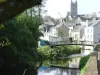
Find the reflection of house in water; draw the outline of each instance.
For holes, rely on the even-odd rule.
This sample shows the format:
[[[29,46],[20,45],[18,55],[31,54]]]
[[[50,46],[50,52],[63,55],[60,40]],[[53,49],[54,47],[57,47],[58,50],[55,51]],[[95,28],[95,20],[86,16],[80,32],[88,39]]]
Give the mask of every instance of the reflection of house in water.
[[[48,67],[50,68],[45,68],[44,70],[44,67],[41,73],[39,70],[39,74],[37,75],[41,75],[42,72],[43,75],[80,75],[80,73],[79,69],[64,69],[60,68]]]
[[[45,73],[48,73],[52,71],[50,68],[46,68],[48,69],[44,70]]]

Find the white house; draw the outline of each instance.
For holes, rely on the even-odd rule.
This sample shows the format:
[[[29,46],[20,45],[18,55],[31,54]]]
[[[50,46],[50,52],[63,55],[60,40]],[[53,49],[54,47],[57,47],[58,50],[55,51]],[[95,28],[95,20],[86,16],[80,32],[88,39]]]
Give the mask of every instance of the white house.
[[[73,29],[71,33],[73,33],[71,35],[73,39],[73,40],[80,41],[81,41],[81,35],[82,37],[83,33],[81,33],[83,28],[87,25],[87,20],[86,22],[82,22],[82,21],[79,17],[76,21],[74,27],[73,25]]]
[[[95,45],[96,43],[100,42],[100,19],[96,20],[93,20],[93,22],[90,26],[89,24],[89,27],[92,27],[93,31],[92,29],[93,33],[92,31],[93,35],[93,41]]]
[[[90,41],[94,43],[94,44],[100,41],[100,34],[99,36],[100,32],[100,19],[93,19],[91,23],[90,24],[89,23],[87,27],[86,25],[83,29],[82,31],[81,29],[81,34],[82,34],[81,38],[85,37],[84,38],[83,40],[86,41]]]
[[[69,28],[67,26],[60,24],[59,25],[53,26],[50,27],[49,25],[50,28],[46,27],[46,30],[44,32],[42,31],[44,36],[40,37],[40,39],[46,40],[52,43],[55,42],[59,42],[64,41],[64,43],[67,39],[68,41],[69,35]]]
[[[73,31],[74,24],[69,25],[71,24],[68,25],[69,31],[69,37],[72,37],[73,35],[72,31]]]
[[[87,25],[82,29],[80,33],[81,35],[81,39],[82,41],[86,41],[88,43],[86,44],[91,44],[96,45],[96,43],[100,42],[100,19],[98,19],[94,18],[90,23],[87,24],[89,25]],[[95,49],[91,46],[85,46],[85,50],[91,50],[91,51],[87,51],[84,53],[89,53],[90,52],[94,50]]]
[[[82,21],[80,18],[77,19],[76,22],[74,22],[74,25],[70,25],[70,26],[68,26],[70,30],[70,36],[69,37],[72,37],[75,42],[74,43],[78,44],[77,43],[83,42],[82,41],[90,41],[88,44],[91,43],[91,41],[93,42],[93,33],[92,32],[94,31],[92,29],[93,29],[93,27],[87,26],[92,23],[87,21]],[[89,48],[90,50],[93,50],[93,47],[90,47],[90,46],[88,47],[88,46],[86,46],[84,47],[84,50],[87,50],[85,52],[81,52],[86,55],[86,54],[89,54],[90,53]],[[83,46],[80,46],[83,47]],[[91,32],[92,31],[92,32]],[[87,51],[88,50],[88,51]]]

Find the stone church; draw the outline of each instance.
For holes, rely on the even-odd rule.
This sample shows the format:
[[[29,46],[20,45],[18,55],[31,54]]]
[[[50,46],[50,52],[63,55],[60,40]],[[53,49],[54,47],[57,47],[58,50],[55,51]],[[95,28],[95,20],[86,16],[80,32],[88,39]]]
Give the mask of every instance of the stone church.
[[[72,21],[73,19],[76,20],[79,18],[83,21],[90,20],[92,20],[93,16],[90,15],[92,14],[80,14],[82,15],[78,14],[78,1],[76,0],[71,0],[70,12],[67,12],[67,16],[66,17],[67,21]]]
[[[71,0],[71,17],[73,18],[77,18],[77,14],[78,16],[77,11],[77,0]]]

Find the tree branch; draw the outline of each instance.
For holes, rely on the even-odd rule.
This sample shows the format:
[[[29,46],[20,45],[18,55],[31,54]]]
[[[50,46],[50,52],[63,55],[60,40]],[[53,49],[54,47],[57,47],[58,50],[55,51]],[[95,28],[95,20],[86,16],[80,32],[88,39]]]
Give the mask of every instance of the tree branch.
[[[16,16],[21,13],[25,10],[34,6],[39,5],[40,5],[42,0],[6,0],[8,1],[2,2],[0,4],[0,23],[4,22]]]

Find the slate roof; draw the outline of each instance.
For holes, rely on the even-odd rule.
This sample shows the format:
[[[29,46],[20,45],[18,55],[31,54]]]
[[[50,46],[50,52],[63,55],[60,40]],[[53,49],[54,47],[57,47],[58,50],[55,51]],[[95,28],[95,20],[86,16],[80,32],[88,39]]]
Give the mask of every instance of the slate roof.
[[[76,25],[75,27],[74,25],[73,32],[78,32],[83,28],[85,27],[81,25]]]
[[[100,18],[99,20],[95,20],[90,23],[89,26],[92,27],[98,24],[99,22],[100,24]]]

